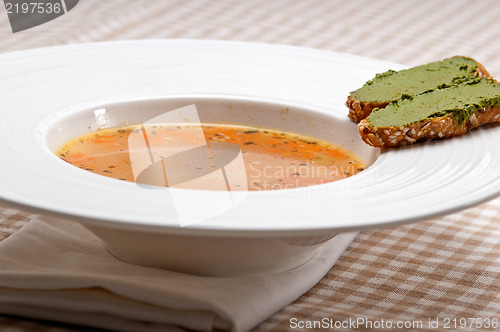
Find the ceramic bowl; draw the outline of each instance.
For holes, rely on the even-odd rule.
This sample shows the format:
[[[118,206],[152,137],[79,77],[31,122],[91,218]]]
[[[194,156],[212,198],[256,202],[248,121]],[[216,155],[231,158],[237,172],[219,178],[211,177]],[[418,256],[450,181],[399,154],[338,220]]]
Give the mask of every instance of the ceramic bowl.
[[[349,93],[379,72],[404,66],[346,54],[287,46],[215,41],[171,40],[148,40],[75,45],[21,51],[0,55],[0,99],[2,118],[0,125],[0,199],[5,203],[39,213],[44,219],[58,218],[81,223],[99,237],[110,252],[118,258],[131,263],[202,275],[229,276],[277,272],[293,268],[305,262],[327,241],[335,241],[336,234],[399,225],[449,213],[480,203],[500,193],[500,152],[492,143],[500,139],[500,126],[489,125],[457,138],[425,143],[381,152],[362,143],[355,124],[348,119],[344,103]],[[59,159],[53,152],[68,140],[97,129],[140,124],[166,112],[195,104],[201,122],[240,124],[291,131],[327,140],[359,155],[370,167],[348,179],[311,187],[268,191],[232,192],[169,188],[155,189],[86,172]]]

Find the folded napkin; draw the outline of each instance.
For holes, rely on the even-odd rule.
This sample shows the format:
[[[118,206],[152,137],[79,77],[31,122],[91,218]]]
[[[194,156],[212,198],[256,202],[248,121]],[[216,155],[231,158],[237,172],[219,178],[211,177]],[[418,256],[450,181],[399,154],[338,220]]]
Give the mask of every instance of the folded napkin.
[[[203,277],[132,265],[121,261],[109,254],[98,239],[77,222],[35,219],[0,244],[0,313],[122,331],[165,331],[189,329],[203,331],[247,331],[303,294],[324,276],[355,237],[355,232],[338,235],[324,246],[307,262],[301,266],[286,272],[256,276],[223,278]]]

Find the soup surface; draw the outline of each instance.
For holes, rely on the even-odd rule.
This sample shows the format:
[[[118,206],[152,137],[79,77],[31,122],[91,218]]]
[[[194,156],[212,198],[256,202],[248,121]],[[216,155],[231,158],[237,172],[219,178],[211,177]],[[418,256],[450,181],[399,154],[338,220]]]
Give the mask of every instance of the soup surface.
[[[364,162],[348,151],[324,141],[292,133],[242,126],[219,124],[158,124],[107,129],[85,135],[68,142],[56,152],[59,157],[69,163],[82,169],[116,179],[140,183],[198,189],[225,190],[265,190],[293,188],[314,185],[336,181],[353,175],[365,169]]]

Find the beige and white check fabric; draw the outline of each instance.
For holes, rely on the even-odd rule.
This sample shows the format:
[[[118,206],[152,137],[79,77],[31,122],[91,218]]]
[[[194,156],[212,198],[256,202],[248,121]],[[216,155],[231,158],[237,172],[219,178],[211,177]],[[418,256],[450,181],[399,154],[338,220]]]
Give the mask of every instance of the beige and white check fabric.
[[[219,39],[288,44],[344,52],[411,65],[415,65],[458,54],[473,57],[483,64],[494,77],[500,77],[500,3],[494,0],[475,1],[469,0],[446,1],[442,0],[355,0],[351,1],[331,0],[255,0],[251,1],[225,0],[144,0],[80,0],[79,4],[69,13],[47,24],[15,34],[11,32],[6,13],[0,13],[0,52],[62,44],[126,39],[171,38]],[[473,208],[440,218],[401,227],[361,233],[331,270],[314,288],[257,327],[256,331],[314,330],[305,323],[317,321],[333,325],[317,326],[316,330],[334,326],[334,330],[382,330],[381,320],[393,322],[393,330],[447,330],[476,331],[480,320],[484,330],[494,330],[494,324],[487,329],[485,323],[500,319],[500,197]],[[0,316],[0,331],[70,331],[73,327]],[[6,207],[0,209],[0,240],[6,238],[31,221],[33,214]],[[361,323],[364,318],[365,324],[349,325],[354,319]],[[439,329],[431,325],[439,320]]]

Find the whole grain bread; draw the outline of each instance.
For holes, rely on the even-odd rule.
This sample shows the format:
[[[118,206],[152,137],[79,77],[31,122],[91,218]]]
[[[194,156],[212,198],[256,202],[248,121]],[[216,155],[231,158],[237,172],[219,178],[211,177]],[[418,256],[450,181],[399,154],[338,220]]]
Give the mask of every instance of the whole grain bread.
[[[386,148],[412,144],[416,142],[452,137],[464,134],[470,130],[487,123],[500,122],[500,84],[493,79],[477,78],[451,87],[426,92],[391,102],[385,108],[373,110],[372,114],[359,122],[358,127],[359,133],[364,142],[375,147]]]
[[[474,112],[464,123],[460,124],[449,114],[439,117],[428,119],[418,122],[401,126],[393,127],[376,127],[370,126],[367,120],[363,119],[358,125],[358,129],[362,139],[366,143],[372,146],[382,148],[387,148],[407,145],[415,143],[419,141],[427,141],[437,139],[447,138],[464,134],[472,129],[485,124],[495,122],[500,122],[500,105],[485,107]]]
[[[387,72],[379,74],[372,80],[368,81],[362,88],[351,92],[347,99],[346,104],[349,110],[348,116],[354,121],[358,123],[370,115],[373,109],[378,109],[386,107],[392,101],[398,99],[405,93],[415,94],[424,92],[430,90],[448,86],[454,83],[450,81],[442,81],[430,82],[424,86],[416,90],[407,91],[409,86],[414,84],[410,81],[405,84],[401,84],[398,88],[403,92],[395,94],[389,99],[380,99],[376,100],[372,98],[367,99],[357,96],[362,89],[366,89],[368,85],[380,82],[399,75],[404,75],[416,70],[421,70],[427,66],[437,66],[450,60],[458,59],[467,61],[472,63],[472,67],[464,71],[463,76],[456,78],[459,83],[463,79],[467,80],[469,76],[474,76],[479,78],[486,77],[491,77],[482,64],[471,58],[460,56],[449,58],[436,62],[414,67],[400,71],[395,71],[391,70]],[[434,70],[428,72],[431,73],[436,71]],[[422,80],[426,79],[425,75]]]

